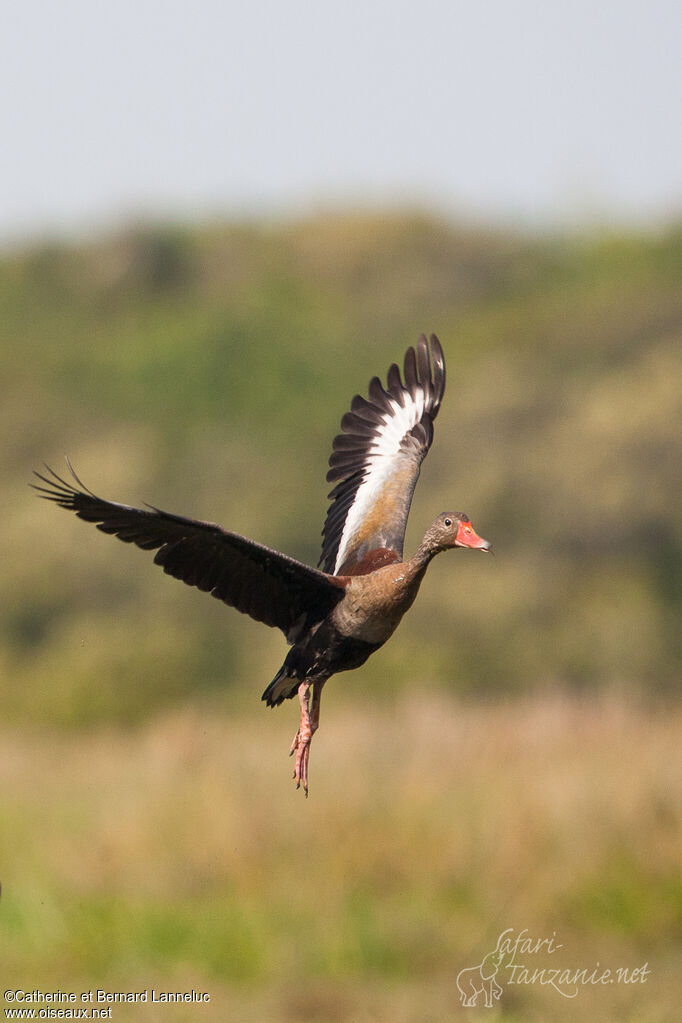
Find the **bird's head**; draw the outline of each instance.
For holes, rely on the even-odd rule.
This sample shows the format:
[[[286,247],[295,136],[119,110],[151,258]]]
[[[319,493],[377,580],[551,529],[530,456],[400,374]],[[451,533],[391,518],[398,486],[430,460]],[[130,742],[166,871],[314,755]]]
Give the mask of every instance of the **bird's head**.
[[[477,535],[470,520],[466,514],[458,512],[443,512],[438,516],[433,524],[427,532],[425,539],[432,548],[437,551],[458,547],[464,547],[476,549],[488,552],[492,550],[492,545],[486,540]]]

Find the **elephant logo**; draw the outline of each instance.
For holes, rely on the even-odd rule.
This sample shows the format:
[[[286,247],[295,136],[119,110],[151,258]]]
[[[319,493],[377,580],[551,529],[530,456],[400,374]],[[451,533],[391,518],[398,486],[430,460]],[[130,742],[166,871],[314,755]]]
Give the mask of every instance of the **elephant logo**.
[[[456,981],[463,1007],[475,1007],[480,994],[484,995],[484,1003],[486,1007],[493,1007],[494,1001],[500,999],[503,989],[497,982],[495,978],[505,953],[497,949],[487,954],[479,965],[461,970],[457,976]]]

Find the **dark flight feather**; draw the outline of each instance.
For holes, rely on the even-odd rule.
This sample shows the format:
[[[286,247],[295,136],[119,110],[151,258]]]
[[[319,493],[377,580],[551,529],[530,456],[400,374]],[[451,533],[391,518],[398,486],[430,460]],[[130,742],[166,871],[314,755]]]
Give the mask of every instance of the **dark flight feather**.
[[[445,390],[445,360],[438,338],[432,334],[429,341],[421,334],[416,349],[408,348],[404,362],[404,383],[396,363],[389,368],[386,389],[377,376],[369,382],[368,399],[356,394],[341,421],[341,433],[334,438],[327,480],[336,484],[328,496],[331,500],[323,531],[323,544],[320,565],[330,574],[346,573],[365,562],[366,555],[373,550],[390,549],[402,558],[405,531],[412,496],[423,460],[433,440],[433,424]]]
[[[217,598],[258,621],[282,630],[290,643],[325,618],[344,595],[343,585],[321,572],[265,546],[223,529],[217,524],[174,515],[151,506],[141,509],[101,499],[84,486],[66,460],[76,485],[63,479],[47,466],[49,476],[35,473],[43,485],[33,485],[42,497],[74,512],[80,518],[95,525],[99,530],[146,550],[158,550],[154,560],[168,574]]]

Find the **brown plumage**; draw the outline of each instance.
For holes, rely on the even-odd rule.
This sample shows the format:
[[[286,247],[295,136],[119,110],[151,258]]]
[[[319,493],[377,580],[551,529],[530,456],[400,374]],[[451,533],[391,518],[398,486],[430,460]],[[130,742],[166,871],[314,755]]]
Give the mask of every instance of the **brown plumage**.
[[[256,620],[281,629],[292,647],[279,671],[262,696],[269,707],[298,695],[301,711],[300,724],[290,751],[297,756],[294,777],[307,793],[310,743],[319,722],[321,690],[331,674],[358,667],[388,639],[414,600],[428,564],[437,552],[458,546],[490,551],[490,544],[476,535],[466,514],[443,512],[427,531],[414,556],[403,562],[403,544],[410,504],[422,462],[433,440],[433,425],[445,388],[445,361],[438,338],[420,336],[416,349],[408,348],[404,363],[404,383],[395,363],[389,369],[386,389],[376,376],[370,383],[368,399],[356,395],[335,439],[327,479],[335,484],[323,531],[322,570],[309,567],[278,552],[211,523],[170,514],[151,506],[141,509],[100,499],[84,486],[66,460],[74,482],[67,481],[48,468],[49,475],[37,473],[39,494],[127,543],[157,552],[154,560],[167,573],[208,593]]]

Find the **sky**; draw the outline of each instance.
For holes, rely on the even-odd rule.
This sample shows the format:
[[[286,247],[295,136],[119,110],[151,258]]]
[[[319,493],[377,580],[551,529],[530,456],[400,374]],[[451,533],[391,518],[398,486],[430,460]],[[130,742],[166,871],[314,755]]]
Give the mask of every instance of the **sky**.
[[[55,235],[77,236],[140,220],[294,216],[319,209],[409,205],[464,218],[533,227],[612,222],[637,225],[661,222],[682,212],[682,133],[680,129],[682,6],[678,0],[368,0],[356,4],[326,0],[191,0],[116,0],[115,4],[82,0],[6,0],[0,10],[0,244]]]

